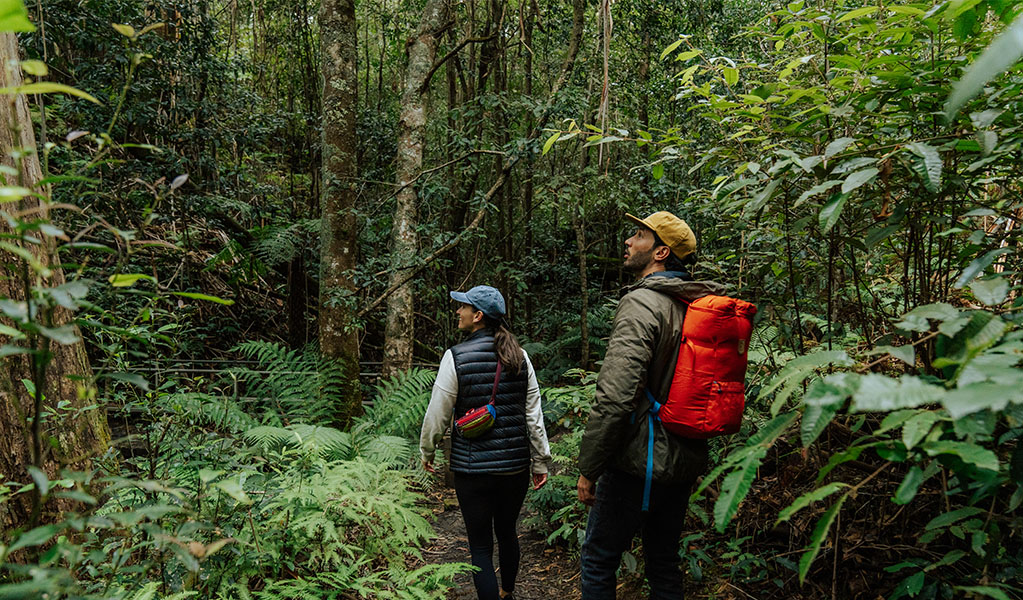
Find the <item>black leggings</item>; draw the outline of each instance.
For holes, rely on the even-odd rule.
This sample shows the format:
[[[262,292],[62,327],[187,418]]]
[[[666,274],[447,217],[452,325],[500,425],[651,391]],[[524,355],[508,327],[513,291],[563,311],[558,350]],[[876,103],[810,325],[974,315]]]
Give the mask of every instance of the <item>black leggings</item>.
[[[529,471],[508,475],[454,473],[454,486],[466,528],[472,564],[480,570],[472,575],[479,600],[498,600],[499,596],[496,576],[493,564],[493,541],[495,533],[498,540],[502,590],[509,593],[513,592],[519,567],[520,553],[516,530],[516,522],[529,485]]]

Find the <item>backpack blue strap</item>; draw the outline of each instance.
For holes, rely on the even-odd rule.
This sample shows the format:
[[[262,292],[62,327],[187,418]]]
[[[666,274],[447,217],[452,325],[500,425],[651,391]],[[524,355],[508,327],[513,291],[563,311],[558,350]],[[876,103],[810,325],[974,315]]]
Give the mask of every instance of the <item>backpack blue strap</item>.
[[[655,419],[659,420],[659,412],[661,405],[653,396],[648,389],[645,393],[651,404],[647,414],[648,418],[648,433],[647,458],[642,506],[642,512],[648,512],[652,484],[653,464],[654,440],[654,431],[653,424]]]

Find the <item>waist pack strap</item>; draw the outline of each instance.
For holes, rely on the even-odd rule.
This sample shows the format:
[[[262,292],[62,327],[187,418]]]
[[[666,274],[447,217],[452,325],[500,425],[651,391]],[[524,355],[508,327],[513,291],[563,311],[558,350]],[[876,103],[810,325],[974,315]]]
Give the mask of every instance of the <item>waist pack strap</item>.
[[[660,420],[659,413],[661,405],[653,396],[649,390],[646,390],[647,397],[650,402],[650,406],[647,412],[648,424],[648,433],[647,456],[642,507],[642,512],[648,512],[652,484],[653,466],[654,442],[654,420]]]

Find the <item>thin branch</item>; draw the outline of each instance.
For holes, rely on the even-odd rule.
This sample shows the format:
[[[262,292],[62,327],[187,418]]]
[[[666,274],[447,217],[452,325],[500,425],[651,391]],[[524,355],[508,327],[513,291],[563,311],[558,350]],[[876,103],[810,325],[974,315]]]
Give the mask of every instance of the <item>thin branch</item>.
[[[356,314],[356,318],[360,319],[383,303],[388,297],[411,280],[426,267],[442,255],[456,246],[472,231],[480,225],[486,213],[487,206],[506,181],[510,172],[519,159],[515,157],[506,164],[497,180],[487,192],[472,222],[452,239],[437,249],[388,288],[379,296]]]
[[[452,58],[464,47],[471,43],[482,43],[494,39],[497,33],[484,37],[473,37],[464,39],[445,55],[434,63],[426,75],[418,93],[422,94],[426,92],[432,77],[439,68],[447,61]]]
[[[436,171],[441,170],[451,165],[461,161],[471,156],[479,154],[488,154],[502,156],[507,155],[504,152],[491,150],[472,150],[459,157],[432,168],[420,171],[417,175],[406,183],[398,187],[389,195],[380,201],[386,201],[394,197],[403,190],[411,186],[423,176]]]

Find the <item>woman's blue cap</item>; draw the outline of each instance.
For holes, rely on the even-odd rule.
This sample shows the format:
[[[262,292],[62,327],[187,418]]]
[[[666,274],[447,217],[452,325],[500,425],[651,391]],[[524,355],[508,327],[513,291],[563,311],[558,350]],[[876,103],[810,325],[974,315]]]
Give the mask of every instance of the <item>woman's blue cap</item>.
[[[488,317],[495,319],[499,319],[506,314],[506,305],[505,300],[501,293],[495,288],[490,286],[481,285],[471,288],[466,292],[450,291],[450,297],[455,301],[471,305]]]

